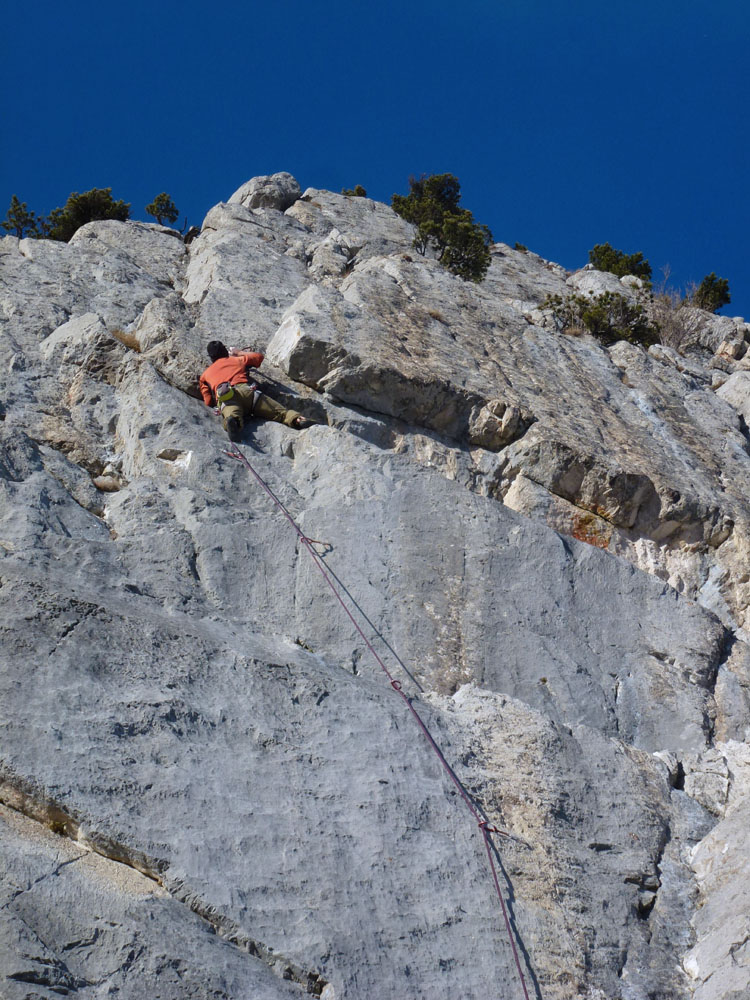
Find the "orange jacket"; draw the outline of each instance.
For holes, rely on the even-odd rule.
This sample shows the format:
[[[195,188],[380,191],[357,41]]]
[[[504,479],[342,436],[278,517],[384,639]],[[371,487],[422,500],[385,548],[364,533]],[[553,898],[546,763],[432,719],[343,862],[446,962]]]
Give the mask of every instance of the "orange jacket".
[[[207,406],[212,406],[216,389],[222,382],[228,382],[232,385],[249,382],[246,371],[247,367],[259,368],[264,359],[264,354],[257,352],[248,352],[216,360],[202,373],[199,379],[199,387],[204,401]]]

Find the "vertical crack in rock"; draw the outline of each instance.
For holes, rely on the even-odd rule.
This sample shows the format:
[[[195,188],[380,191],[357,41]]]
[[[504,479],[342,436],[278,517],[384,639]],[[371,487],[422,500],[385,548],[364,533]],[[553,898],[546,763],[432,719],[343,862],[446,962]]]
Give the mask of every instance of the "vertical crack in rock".
[[[731,658],[733,650],[738,640],[729,629],[724,629],[721,644],[717,646],[715,656],[707,663],[705,672],[698,678],[698,683],[705,687],[711,696],[711,702],[707,705],[703,715],[703,726],[708,747],[713,747],[715,742],[719,714],[721,706],[717,704],[717,690],[718,680],[721,668],[727,664]]]

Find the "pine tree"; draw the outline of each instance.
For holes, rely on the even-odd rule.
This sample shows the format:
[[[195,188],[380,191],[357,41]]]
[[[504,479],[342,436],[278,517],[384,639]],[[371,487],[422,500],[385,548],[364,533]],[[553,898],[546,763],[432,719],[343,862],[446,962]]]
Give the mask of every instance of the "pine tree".
[[[634,254],[626,254],[622,251],[615,249],[608,243],[595,245],[589,252],[589,262],[598,270],[612,273],[619,277],[627,275],[634,275],[650,283],[652,271],[649,261],[645,259],[641,251]]]
[[[121,221],[128,220],[131,206],[123,201],[113,201],[110,188],[102,189],[95,188],[80,194],[73,191],[62,209],[54,209],[45,222],[46,235],[53,240],[68,241],[80,227],[89,222],[113,219]]]
[[[398,214],[416,227],[413,245],[423,255],[430,245],[436,250],[440,263],[455,274],[475,282],[481,282],[486,274],[491,260],[489,248],[493,239],[489,227],[475,222],[471,212],[460,207],[460,183],[454,175],[443,174],[409,179],[410,193],[406,196],[393,194],[392,207]]]
[[[6,218],[0,225],[9,233],[21,238],[25,236],[37,236],[39,232],[39,224],[41,220],[32,212],[28,210],[26,203],[21,203],[16,195],[13,194]]]
[[[693,294],[692,299],[694,305],[702,309],[712,312],[716,312],[723,306],[731,302],[728,279],[720,278],[712,271],[710,275],[705,276]]]
[[[177,220],[179,213],[172,199],[166,192],[162,192],[161,194],[157,195],[153,202],[145,207],[146,213],[154,217],[159,225],[163,225],[165,220],[169,223],[173,223]]]

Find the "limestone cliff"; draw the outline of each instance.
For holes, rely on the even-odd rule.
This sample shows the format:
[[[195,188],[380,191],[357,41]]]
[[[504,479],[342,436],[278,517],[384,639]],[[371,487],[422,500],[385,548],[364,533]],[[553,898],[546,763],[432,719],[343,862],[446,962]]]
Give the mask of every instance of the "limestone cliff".
[[[132,222],[91,222],[66,243],[0,239],[0,585],[3,644],[0,677],[0,993],[3,998],[290,998],[313,994],[332,1000],[523,998],[513,942],[529,995],[550,1000],[737,1000],[750,992],[747,838],[750,782],[749,523],[750,330],[741,321],[695,312],[682,351],[561,335],[542,305],[547,295],[610,288],[632,296],[632,284],[588,269],[571,274],[534,254],[495,244],[486,282],[469,284],[411,250],[412,228],[381,203],[299,187],[289,174],[251,180],[207,216],[199,236],[187,245],[171,229]],[[307,431],[257,421],[246,428],[242,446],[251,463],[311,540],[368,641],[342,611],[286,517],[240,462],[230,458],[219,419],[195,397],[208,339],[266,352],[260,379],[268,392],[316,421]],[[509,935],[479,828],[439,759],[366,647],[369,642],[402,685],[477,811],[509,836],[493,834]]]

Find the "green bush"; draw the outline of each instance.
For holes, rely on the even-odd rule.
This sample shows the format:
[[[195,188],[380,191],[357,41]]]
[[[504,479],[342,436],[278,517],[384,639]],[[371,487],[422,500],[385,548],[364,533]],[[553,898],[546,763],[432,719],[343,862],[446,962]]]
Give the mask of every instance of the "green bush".
[[[367,193],[365,188],[361,185],[357,184],[354,189],[348,189],[344,188],[341,193],[346,196],[363,197],[367,197]]]
[[[489,227],[475,222],[471,212],[460,208],[460,183],[451,173],[409,179],[410,193],[406,196],[393,194],[392,207],[400,216],[417,227],[413,245],[423,255],[429,245],[436,250],[439,262],[454,274],[475,282],[481,282],[486,274],[491,260],[489,248],[493,239]]]
[[[723,306],[731,302],[728,279],[720,278],[712,271],[710,275],[705,276],[693,293],[692,298],[693,304],[699,308],[712,312],[716,312]]]
[[[650,264],[640,252],[633,254],[626,254],[622,251],[614,249],[609,243],[595,245],[589,252],[589,262],[598,270],[612,273],[619,277],[627,275],[634,275],[650,283],[652,272]]]
[[[156,196],[153,202],[145,207],[145,212],[155,218],[159,225],[163,225],[165,221],[169,223],[173,223],[178,219],[179,213],[172,199],[167,193],[164,192]]]
[[[21,203],[15,194],[13,195],[5,220],[0,224],[7,232],[20,238],[27,236],[34,237],[39,236],[39,227],[43,220],[36,216],[34,212],[28,210],[26,203]]]
[[[659,342],[659,329],[650,322],[645,307],[640,303],[633,303],[623,295],[610,292],[605,292],[597,296],[576,294],[565,296],[555,295],[547,296],[541,307],[552,310],[554,322],[560,332],[587,331],[607,346],[621,340],[647,347]]]
[[[53,210],[43,224],[41,235],[55,240],[68,241],[80,227],[89,222],[112,219],[123,221],[129,219],[130,205],[122,201],[113,201],[110,188],[100,189],[95,188],[81,194],[74,192],[69,196],[64,207]]]

